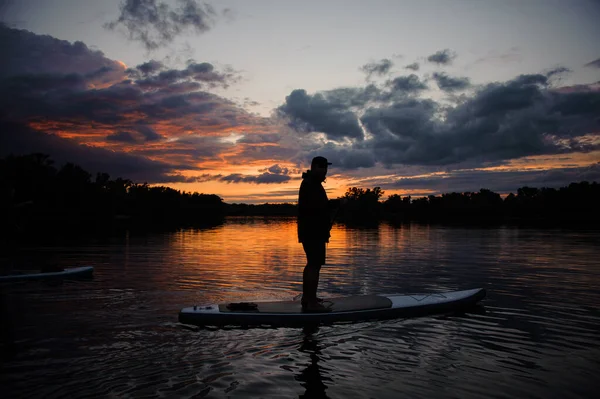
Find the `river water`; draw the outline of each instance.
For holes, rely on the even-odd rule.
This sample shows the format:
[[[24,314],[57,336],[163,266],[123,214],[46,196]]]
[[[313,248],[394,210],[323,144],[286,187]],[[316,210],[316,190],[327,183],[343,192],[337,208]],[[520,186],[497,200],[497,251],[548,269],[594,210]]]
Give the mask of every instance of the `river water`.
[[[301,245],[297,243],[295,219],[229,218],[224,225],[209,229],[143,235],[126,233],[109,239],[84,240],[66,245],[29,248],[20,252],[21,264],[94,265],[95,273],[93,280],[56,283],[29,282],[1,286],[10,311],[10,321],[15,337],[16,354],[2,363],[0,370],[2,398],[175,397],[482,398],[594,398],[600,385],[600,231],[512,228],[465,228],[417,225],[395,227],[383,224],[377,229],[350,229],[340,225],[334,226],[319,290],[319,296],[414,292],[435,292],[485,287],[489,295],[479,310],[460,315],[448,315],[329,326],[308,330],[287,328],[215,329],[180,325],[177,320],[179,309],[196,304],[267,299],[290,300],[301,292],[301,273],[305,261]]]

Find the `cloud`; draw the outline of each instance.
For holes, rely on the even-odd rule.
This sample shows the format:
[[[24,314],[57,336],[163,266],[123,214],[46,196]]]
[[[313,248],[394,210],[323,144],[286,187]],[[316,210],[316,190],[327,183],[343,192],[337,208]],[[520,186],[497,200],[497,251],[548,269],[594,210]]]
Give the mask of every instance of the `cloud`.
[[[3,153],[38,151],[70,161],[82,161],[82,165],[105,166],[99,170],[113,171],[128,178],[136,176],[152,183],[168,181],[185,181],[178,171],[200,169],[203,162],[223,163],[223,152],[234,153],[235,143],[220,141],[232,134],[232,128],[245,137],[255,137],[255,146],[267,145],[257,140],[260,134],[274,142],[278,141],[277,128],[270,120],[249,113],[231,101],[205,90],[217,86],[226,86],[236,80],[235,73],[228,69],[219,69],[211,64],[190,60],[183,69],[171,69],[159,61],[151,60],[129,69],[121,62],[108,59],[100,52],[91,50],[81,42],[72,43],[15,29],[0,26],[0,43],[9,43],[3,55],[8,62],[0,63],[0,122],[11,124],[14,128],[2,132]],[[260,157],[261,151],[254,149],[245,153],[243,143],[238,150],[240,163]],[[101,149],[111,156],[85,156],[92,148]],[[19,135],[22,130],[33,142],[27,143]],[[281,146],[277,151],[290,154],[292,149]],[[147,157],[160,163],[138,161]],[[266,154],[278,152],[269,149],[262,152]],[[126,159],[126,163],[121,162],[121,155]]]
[[[427,61],[441,65],[447,65],[451,64],[454,59],[455,59],[457,55],[449,49],[444,49],[446,50],[441,50],[427,57]]]
[[[600,58],[597,59],[586,64],[584,65],[587,67],[591,67],[600,68]]]
[[[58,164],[72,162],[81,166],[94,175],[98,172],[105,172],[114,177],[129,178],[136,182],[172,182],[177,169],[167,163],[148,159],[142,156],[87,146],[81,146],[77,142],[57,136],[40,132],[18,123],[4,121],[0,119],[0,156],[4,157],[10,154],[20,154],[41,153],[48,154]]]
[[[218,180],[225,182],[230,183],[244,183],[267,184],[279,184],[287,182],[292,179],[290,176],[265,172],[259,175],[254,175],[232,174],[222,177]]]
[[[155,132],[153,129],[147,126],[138,126],[134,128],[137,131],[119,131],[115,133],[109,135],[105,138],[109,141],[125,143],[132,144],[140,144],[146,142],[160,141],[163,137]]]
[[[299,172],[276,164],[259,171],[263,173],[255,175],[235,173],[223,176],[224,175],[210,175],[206,174],[195,177],[196,181],[219,181],[229,183],[242,183],[265,184],[281,184],[292,180],[292,175]]]
[[[420,64],[416,62],[409,64],[404,67],[405,69],[409,69],[414,71],[418,71],[420,68]]]
[[[133,135],[129,132],[125,131],[120,131],[122,132],[117,132],[108,136],[107,135],[107,140],[112,141],[132,144],[137,143],[137,141]]]
[[[387,83],[391,86],[394,92],[413,93],[422,91],[428,88],[424,82],[420,80],[418,76],[414,74],[410,74],[412,75],[397,77]]]
[[[323,145],[317,136],[312,138],[316,149],[301,150],[303,155],[317,150],[333,160],[342,148],[346,155],[341,159],[355,159],[361,162],[342,161],[341,165],[348,168],[369,167],[376,161],[389,168],[399,165],[462,165],[483,166],[531,155],[594,151],[600,148],[600,140],[583,140],[586,135],[597,136],[599,131],[600,91],[581,87],[571,87],[568,91],[552,88],[548,75],[531,74],[518,76],[505,82],[496,82],[480,86],[454,103],[448,104],[417,96],[427,86],[415,75],[393,79],[380,89],[372,89],[370,96],[357,96],[361,88],[345,88],[346,100],[330,97],[327,92],[318,92],[310,96],[301,90],[302,97],[312,106],[298,111],[288,103],[280,108],[281,113],[293,111],[294,123],[290,126],[310,127],[335,141]],[[433,78],[447,91],[467,87],[468,80],[459,78],[451,78],[444,74],[436,74]],[[358,117],[360,127],[364,130],[364,135],[359,137],[342,128],[336,115],[344,115],[347,120]],[[321,119],[329,118],[327,123],[315,123]],[[349,101],[358,98],[362,101]]]
[[[271,143],[277,143],[281,141],[281,135],[277,133],[270,134],[257,134],[247,135],[238,140],[237,143],[244,144],[248,144]]]
[[[157,73],[166,68],[162,62],[154,60],[150,60],[150,61],[143,63],[139,65],[134,68],[127,69],[127,73],[134,78],[140,78],[143,76],[152,75]]]
[[[551,77],[557,76],[564,75],[564,74],[572,72],[571,69],[564,67],[557,67],[552,69],[551,69],[547,72],[544,74],[549,78],[553,78]]]
[[[315,131],[325,132],[330,139],[335,140],[342,140],[346,137],[349,137],[358,139],[362,138],[363,134],[355,114],[347,108],[349,99],[346,97],[339,101],[339,99],[329,98],[328,93],[318,93],[314,95],[308,95],[305,90],[294,90],[286,99],[285,103],[277,109],[280,116],[285,116],[289,118],[289,125],[299,132],[308,133]]]
[[[265,172],[266,172],[274,174],[283,175],[289,175],[293,173],[293,171],[288,168],[283,167],[278,164],[275,164],[263,170],[260,171]]]
[[[212,64],[204,62],[202,63],[197,63],[191,60],[185,69],[168,69],[161,63],[153,60],[127,70],[128,76],[135,80],[137,85],[149,90],[164,89],[170,88],[179,91],[186,91],[195,90],[203,86],[211,88],[219,86],[226,88],[232,83],[238,82],[239,78],[234,70],[227,69],[221,72],[216,70]]]
[[[500,52],[496,50],[492,50],[485,56],[479,58],[472,63],[474,64],[478,64],[487,62],[497,64],[502,64],[517,63],[523,61],[523,55],[518,47],[512,47],[505,51]]]
[[[521,170],[499,171],[475,170],[455,170],[441,175],[413,178],[401,178],[383,188],[392,189],[420,190],[425,189],[433,191],[433,194],[440,194],[452,192],[476,192],[483,188],[502,193],[516,192],[518,188],[525,186],[536,187],[559,187],[566,186],[572,182],[587,181],[600,181],[600,162],[589,166],[581,167],[560,168],[548,170]]]
[[[141,42],[147,50],[154,50],[172,43],[176,37],[188,31],[193,31],[198,34],[206,32],[212,28],[216,13],[212,6],[208,4],[202,4],[194,0],[177,0],[178,7],[174,8],[170,4],[151,0],[125,0],[120,6],[120,15],[116,20],[103,24],[106,29],[113,30],[121,26],[125,28],[128,33],[129,39]]]
[[[381,76],[388,74],[393,65],[392,61],[388,59],[383,59],[378,62],[374,62],[363,65],[360,69],[367,74],[369,79],[372,75]]]
[[[435,72],[432,77],[436,82],[440,89],[447,92],[451,92],[465,89],[470,87],[470,80],[466,77],[456,77],[458,78],[450,77],[444,73]]]
[[[107,59],[101,52],[89,50],[86,45],[80,42],[71,43],[21,30],[0,27],[0,43],[9,43],[3,54],[8,61],[0,65],[0,114],[13,120],[28,121],[39,118],[45,118],[78,127],[89,126],[90,122],[106,124],[127,124],[131,127],[160,121],[169,118],[183,118],[193,114],[197,122],[209,114],[223,124],[237,125],[253,118],[230,101],[210,93],[197,91],[201,88],[209,89],[218,85],[225,87],[236,80],[235,73],[229,70],[219,71],[211,63],[198,63],[192,60],[184,69],[168,69],[159,61],[150,61],[128,69],[120,62]],[[146,130],[146,141],[160,138]]]
[[[0,23],[0,47],[2,51],[2,61],[0,65],[0,79],[5,79],[9,77],[25,77],[37,75],[38,81],[44,79],[48,82],[53,79],[58,80],[68,78],[73,82],[78,79],[77,83],[89,87],[100,87],[121,81],[125,76],[125,68],[123,64],[117,61],[106,58],[102,52],[88,48],[83,42],[79,41],[72,43],[45,35],[37,35],[26,30],[10,28]]]
[[[151,127],[142,125],[137,127],[137,131],[145,138],[145,140],[150,142],[154,141],[158,141],[162,139],[163,137],[155,131]]]

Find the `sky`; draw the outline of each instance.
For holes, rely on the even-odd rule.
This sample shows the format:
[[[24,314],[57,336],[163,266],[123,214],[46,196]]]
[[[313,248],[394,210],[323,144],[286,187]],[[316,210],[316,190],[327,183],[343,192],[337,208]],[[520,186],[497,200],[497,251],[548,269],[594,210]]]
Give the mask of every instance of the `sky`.
[[[457,1],[289,1],[103,0],[0,0],[0,49],[4,58],[0,66],[0,156],[43,152],[58,163],[73,162],[88,170],[185,191],[216,194],[229,203],[296,202],[302,173],[316,154],[327,157],[333,164],[324,185],[331,199],[342,195],[350,187],[381,187],[386,194],[420,196],[488,189],[505,195],[523,186],[560,187],[579,181],[600,181],[600,9],[600,0]]]

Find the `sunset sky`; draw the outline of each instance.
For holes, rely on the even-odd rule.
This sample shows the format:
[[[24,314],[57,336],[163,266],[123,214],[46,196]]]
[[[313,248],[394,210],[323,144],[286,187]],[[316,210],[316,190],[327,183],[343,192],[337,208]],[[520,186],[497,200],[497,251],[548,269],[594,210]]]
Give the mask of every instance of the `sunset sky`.
[[[221,196],[228,203],[296,202],[301,172],[307,169],[313,156],[324,155],[333,163],[325,185],[330,199],[342,195],[348,187],[381,187],[386,193],[417,196],[488,189],[505,194],[523,186],[560,187],[575,181],[600,181],[600,0],[557,0],[291,1],[235,0],[204,2],[189,0],[0,0],[0,156],[38,152],[49,154],[59,165],[70,160],[93,173],[100,171],[132,180]]]

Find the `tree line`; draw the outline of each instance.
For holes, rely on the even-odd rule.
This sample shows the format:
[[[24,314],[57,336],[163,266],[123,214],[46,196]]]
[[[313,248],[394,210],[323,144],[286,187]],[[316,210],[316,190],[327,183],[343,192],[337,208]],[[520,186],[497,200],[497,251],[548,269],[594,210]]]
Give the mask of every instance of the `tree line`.
[[[167,187],[136,183],[120,177],[113,179],[106,173],[97,173],[95,177],[76,164],[69,163],[57,168],[49,156],[42,153],[0,158],[0,186],[1,230],[3,235],[33,234],[46,235],[62,231],[70,232],[97,231],[116,228],[141,229],[215,226],[223,222],[227,215],[250,216],[296,216],[296,204],[226,204],[218,195],[184,192]],[[380,187],[366,188],[350,187],[336,202],[343,198],[347,200],[336,214],[337,221],[351,225],[372,225],[384,220],[399,223],[415,221],[429,223],[517,223],[594,225],[600,221],[600,184],[585,182],[570,183],[560,189],[523,187],[503,198],[498,194],[484,188],[477,192],[449,193],[416,198],[394,194],[383,200],[384,192]]]
[[[343,196],[349,200],[341,219],[347,223],[368,224],[378,220],[386,220],[399,223],[414,221],[430,223],[439,223],[500,224],[507,223],[549,225],[564,225],[573,224],[595,226],[600,222],[600,183],[583,181],[572,183],[559,189],[549,188],[522,187],[518,189],[516,194],[510,193],[503,199],[500,194],[483,188],[478,192],[455,192],[416,198],[394,194],[389,196],[385,201],[380,201],[384,193],[378,186],[373,189],[351,188]]]
[[[122,227],[146,229],[212,225],[222,223],[225,216],[225,205],[219,195],[183,192],[167,187],[136,183],[120,177],[113,179],[106,173],[97,173],[95,177],[76,164],[67,163],[58,169],[51,158],[43,153],[17,156],[9,156],[0,160],[0,208],[2,212],[2,234],[51,234],[63,231],[79,232],[104,230]]]

